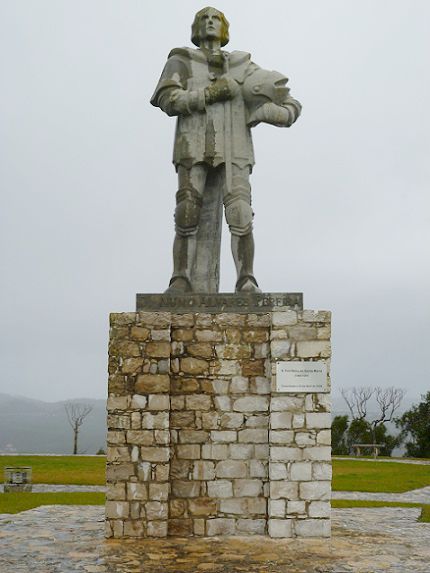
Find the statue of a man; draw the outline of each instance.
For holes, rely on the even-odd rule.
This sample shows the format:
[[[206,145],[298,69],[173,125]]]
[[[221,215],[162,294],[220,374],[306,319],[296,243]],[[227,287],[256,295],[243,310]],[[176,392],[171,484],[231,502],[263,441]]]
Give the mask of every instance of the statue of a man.
[[[220,49],[229,42],[229,25],[223,13],[211,7],[206,7],[196,14],[192,27],[192,41],[198,48],[176,48],[171,51],[151,102],[170,116],[178,116],[174,148],[173,162],[178,173],[179,187],[176,197],[175,224],[176,234],[173,247],[174,269],[167,292],[194,292],[196,288],[192,281],[198,243],[198,232],[208,181],[216,180],[225,209],[225,215],[231,234],[231,247],[237,273],[236,292],[260,292],[253,270],[254,244],[252,228],[253,216],[249,178],[254,162],[251,128],[263,122],[287,128],[295,122],[301,111],[301,105],[290,96],[286,77],[278,73],[263,70],[251,61],[249,53],[236,51],[229,53]]]

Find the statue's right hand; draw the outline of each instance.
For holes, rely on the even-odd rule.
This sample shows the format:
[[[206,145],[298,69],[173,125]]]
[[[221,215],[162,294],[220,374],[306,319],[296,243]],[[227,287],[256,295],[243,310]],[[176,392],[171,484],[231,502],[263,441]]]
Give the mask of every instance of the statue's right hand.
[[[235,80],[232,79],[225,76],[217,79],[210,85],[205,88],[205,103],[209,105],[218,102],[230,100],[238,93],[239,87]]]

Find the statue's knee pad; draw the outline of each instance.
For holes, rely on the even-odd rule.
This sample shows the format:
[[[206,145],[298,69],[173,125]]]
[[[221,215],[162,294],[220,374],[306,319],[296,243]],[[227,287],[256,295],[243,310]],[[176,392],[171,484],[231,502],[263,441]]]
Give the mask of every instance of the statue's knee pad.
[[[253,212],[251,206],[251,191],[248,181],[234,176],[232,192],[226,196],[224,202],[226,219],[232,234],[240,236],[246,235],[252,230]]]
[[[177,233],[182,236],[187,236],[195,234],[199,223],[200,213],[202,202],[202,198],[195,189],[191,187],[182,188],[177,192],[176,197],[177,203],[175,211],[175,224]]]

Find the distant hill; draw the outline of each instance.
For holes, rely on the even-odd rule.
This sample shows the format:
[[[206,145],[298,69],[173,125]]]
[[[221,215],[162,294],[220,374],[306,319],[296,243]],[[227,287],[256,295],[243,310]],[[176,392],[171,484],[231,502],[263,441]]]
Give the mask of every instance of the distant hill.
[[[80,454],[94,454],[101,448],[106,449],[106,401],[84,398],[51,403],[27,398],[0,393],[0,453],[47,453],[72,454],[73,432],[68,422],[64,406],[66,402],[76,402],[90,404],[93,408],[90,414],[86,417],[80,430],[78,445]]]

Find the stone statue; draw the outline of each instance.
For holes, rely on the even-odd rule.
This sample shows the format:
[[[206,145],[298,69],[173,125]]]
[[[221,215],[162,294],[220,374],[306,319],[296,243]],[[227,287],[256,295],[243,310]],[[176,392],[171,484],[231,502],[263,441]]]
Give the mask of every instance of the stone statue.
[[[237,273],[236,292],[260,292],[253,270],[254,242],[252,229],[253,219],[249,178],[254,162],[251,128],[263,122],[282,127],[289,127],[295,122],[301,111],[301,104],[291,97],[286,86],[288,79],[279,73],[263,70],[251,61],[249,53],[237,51],[229,53],[220,49],[229,42],[229,25],[223,13],[211,7],[206,7],[196,14],[192,27],[192,41],[198,48],[176,48],[171,51],[151,102],[170,116],[178,116],[173,158],[179,182],[176,198],[175,223],[176,234],[173,248],[174,270],[167,293],[218,292],[222,204],[231,234],[231,247]]]

